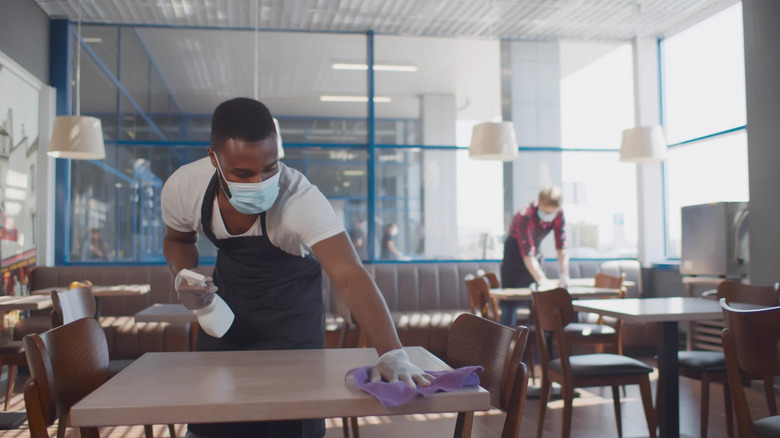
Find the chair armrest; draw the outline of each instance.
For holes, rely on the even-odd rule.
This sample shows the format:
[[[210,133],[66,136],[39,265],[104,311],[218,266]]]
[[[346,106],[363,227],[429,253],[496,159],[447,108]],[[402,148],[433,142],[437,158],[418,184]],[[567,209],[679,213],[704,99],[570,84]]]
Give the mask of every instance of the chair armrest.
[[[701,297],[704,298],[710,299],[717,300],[717,290],[713,289],[702,292]]]

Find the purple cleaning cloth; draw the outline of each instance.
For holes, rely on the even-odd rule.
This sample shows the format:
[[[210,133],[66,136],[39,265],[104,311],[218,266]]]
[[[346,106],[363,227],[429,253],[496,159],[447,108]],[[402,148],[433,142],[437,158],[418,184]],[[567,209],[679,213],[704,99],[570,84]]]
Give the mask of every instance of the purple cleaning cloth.
[[[438,392],[447,392],[466,387],[479,385],[479,378],[476,373],[484,371],[482,366],[468,366],[448,371],[433,371],[427,372],[435,377],[430,386],[426,387],[420,386],[413,388],[401,381],[393,383],[383,382],[370,382],[370,375],[372,366],[353,368],[346,373],[345,380],[351,376],[359,388],[375,397],[383,406],[389,408],[402,405],[419,396],[425,397]]]

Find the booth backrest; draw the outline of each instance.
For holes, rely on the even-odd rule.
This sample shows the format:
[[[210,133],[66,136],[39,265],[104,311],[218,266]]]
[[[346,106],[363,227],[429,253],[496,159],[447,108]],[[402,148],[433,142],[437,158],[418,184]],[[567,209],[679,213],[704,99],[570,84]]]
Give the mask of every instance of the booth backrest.
[[[133,315],[139,311],[155,303],[174,303],[178,301],[173,285],[173,277],[167,265],[98,266],[92,266],[70,265],[72,266],[38,267],[31,271],[30,286],[31,290],[42,289],[48,287],[67,286],[73,281],[90,280],[94,285],[105,286],[120,284],[150,284],[150,293],[141,296],[123,297],[102,297],[100,303],[101,315],[108,316]]]
[[[499,273],[500,263],[495,261],[477,262],[426,262],[411,262],[365,264],[366,270],[375,280],[391,311],[437,310],[442,309],[469,309],[464,278],[470,274],[475,274],[480,270]],[[173,277],[167,265],[95,266],[72,265],[53,267],[38,267],[31,272],[30,286],[32,290],[58,286],[66,286],[73,281],[90,280],[96,285],[134,284],[147,283],[151,285],[150,294],[134,297],[101,297],[101,314],[106,316],[131,315],[155,303],[174,303],[178,301],[173,285]],[[618,275],[623,272],[627,272],[627,278],[637,284],[628,291],[628,296],[638,296],[641,291],[641,274],[638,262],[629,260],[604,262],[595,260],[570,261],[570,274],[571,278],[592,277],[599,271],[612,275]],[[323,293],[327,312],[337,312],[338,298],[328,277],[323,275]],[[555,260],[543,261],[542,266],[549,278],[558,278],[558,265]]]

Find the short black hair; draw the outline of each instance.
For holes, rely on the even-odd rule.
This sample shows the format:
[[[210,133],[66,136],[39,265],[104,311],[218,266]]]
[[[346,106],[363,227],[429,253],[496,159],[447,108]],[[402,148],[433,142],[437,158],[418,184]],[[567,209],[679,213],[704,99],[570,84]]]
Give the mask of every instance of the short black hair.
[[[248,98],[234,98],[220,104],[213,112],[211,132],[211,144],[213,149],[217,150],[226,141],[230,139],[237,139],[248,142],[258,141],[267,139],[272,133],[276,133],[275,125],[270,110],[262,103],[256,100]]]

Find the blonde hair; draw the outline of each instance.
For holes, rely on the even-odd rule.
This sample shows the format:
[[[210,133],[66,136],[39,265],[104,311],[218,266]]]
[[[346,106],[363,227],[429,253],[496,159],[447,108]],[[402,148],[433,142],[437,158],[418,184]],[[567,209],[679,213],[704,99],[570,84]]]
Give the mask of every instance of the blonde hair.
[[[562,195],[560,188],[554,186],[543,189],[539,192],[538,199],[538,203],[548,205],[558,208],[561,206],[563,200]]]

